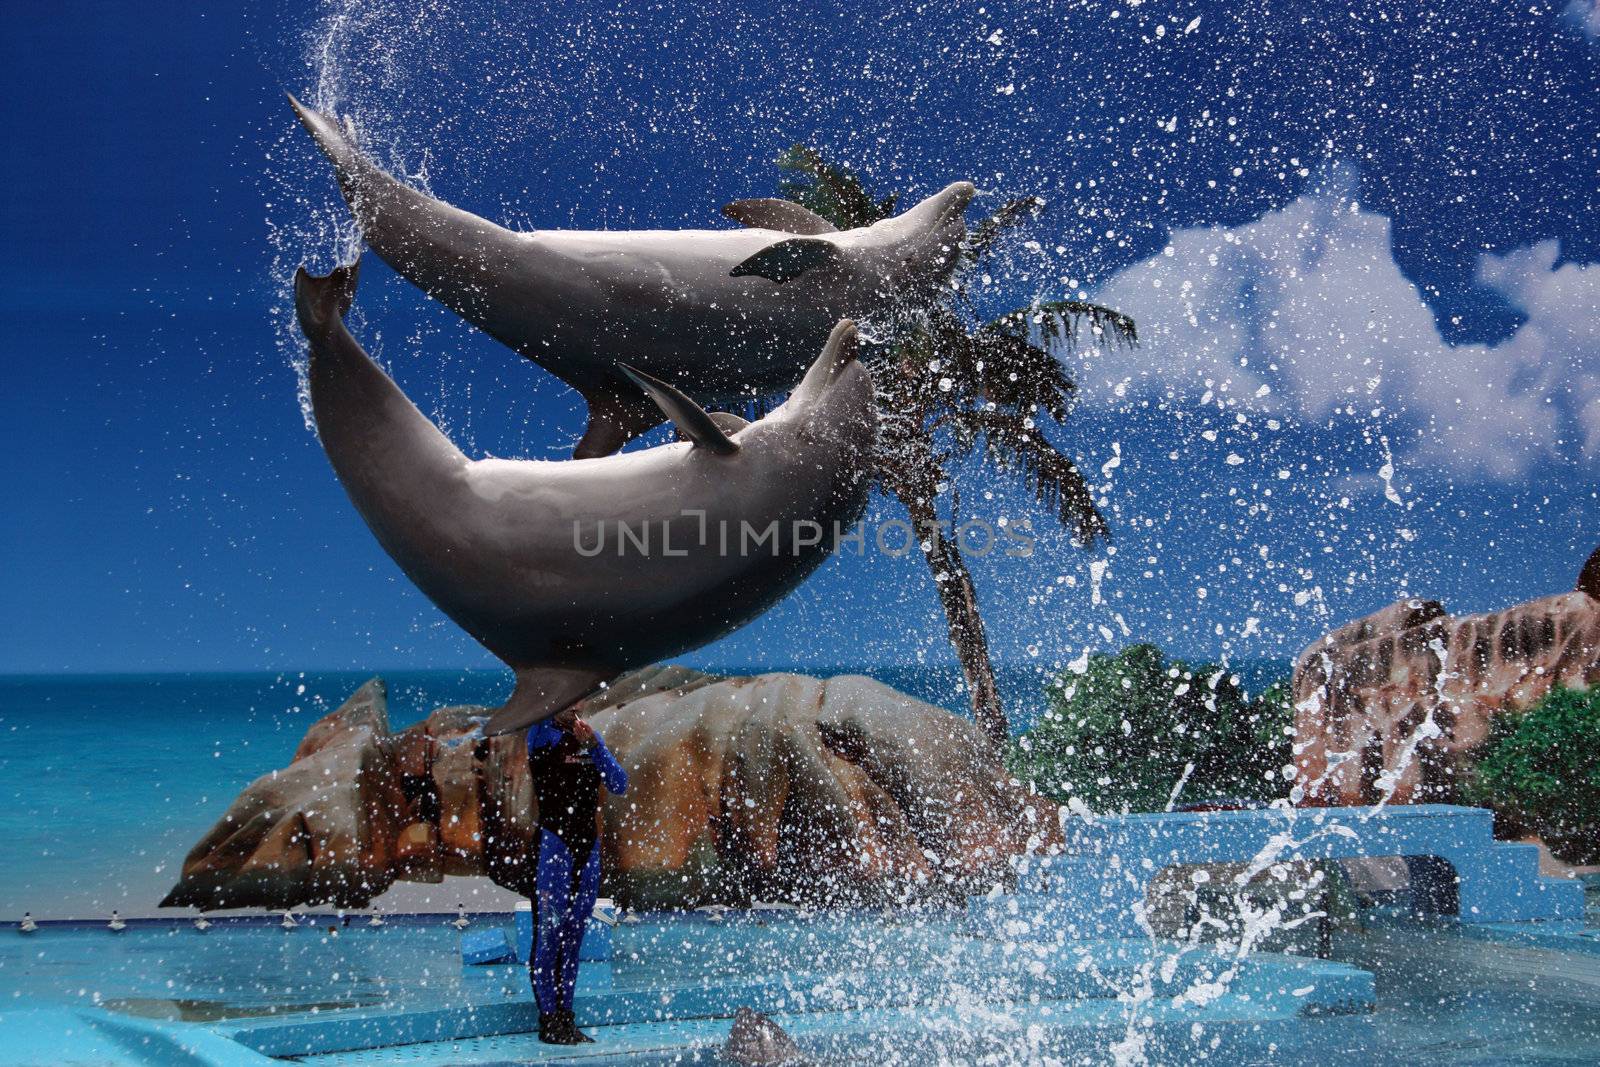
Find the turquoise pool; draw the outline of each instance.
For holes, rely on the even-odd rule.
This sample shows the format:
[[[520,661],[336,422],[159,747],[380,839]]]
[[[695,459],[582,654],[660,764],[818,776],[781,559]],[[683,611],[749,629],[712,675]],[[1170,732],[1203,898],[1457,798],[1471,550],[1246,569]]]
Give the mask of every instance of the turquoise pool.
[[[1356,1063],[1593,1063],[1600,1057],[1600,952],[1491,940],[1463,933],[1449,923],[1373,925],[1334,937],[1335,966],[1263,955],[1217,1000],[1173,1006],[1171,991],[1215,976],[1204,952],[1173,957],[1166,943],[1088,942],[1066,955],[967,937],[958,914],[734,914],[719,923],[701,915],[656,915],[616,929],[613,965],[589,969],[583,992],[649,1004],[662,990],[677,989],[680,999],[658,1013],[671,1017],[686,990],[725,1000],[729,1014],[751,990],[778,988],[786,1026],[803,1049],[824,1063],[1112,1062],[1133,1047],[1151,1063],[1190,1062],[1203,1052],[1215,1063],[1325,1063],[1334,1055]],[[65,1013],[27,1015],[21,1008],[92,1008],[142,1025],[192,1024],[218,1033],[283,1035],[304,1022],[383,1026],[402,1013],[492,1015],[526,1010],[526,978],[517,966],[462,967],[458,932],[437,917],[408,917],[375,929],[329,917],[288,932],[267,921],[224,922],[201,934],[186,923],[136,923],[118,935],[97,924],[48,924],[34,934],[0,933],[0,994],[8,1007],[4,1063],[39,1062],[24,1030],[61,1025]],[[599,1062],[714,1063],[727,1021],[685,1017],[597,1028]],[[560,1053],[519,1034],[490,1035],[411,1047],[305,1056],[299,1062],[327,1064],[558,1062]],[[1376,976],[1376,1010],[1344,1011],[1338,993],[1359,968]],[[1328,1010],[1280,1011],[1301,980],[1327,999]],[[126,1062],[140,1061],[125,1038]]]

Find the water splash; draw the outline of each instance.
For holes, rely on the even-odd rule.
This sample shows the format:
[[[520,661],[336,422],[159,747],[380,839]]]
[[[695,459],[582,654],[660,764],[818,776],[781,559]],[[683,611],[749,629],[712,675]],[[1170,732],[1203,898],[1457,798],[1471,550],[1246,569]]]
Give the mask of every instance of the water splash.
[[[451,15],[446,4],[369,3],[364,0],[326,0],[321,16],[303,35],[301,54],[310,88],[302,97],[314,110],[339,117],[358,148],[403,181],[431,195],[430,152],[403,136],[401,116],[410,86],[417,80],[410,71],[432,51],[443,46],[439,23]],[[281,131],[269,152],[264,184],[268,242],[272,250],[269,273],[275,297],[269,309],[277,348],[296,374],[298,404],[306,427],[313,431],[305,347],[294,313],[293,276],[300,267],[319,274],[353,260],[362,252],[362,236],[333,182],[330,169],[285,106]],[[361,300],[350,313],[358,330],[366,321]]]

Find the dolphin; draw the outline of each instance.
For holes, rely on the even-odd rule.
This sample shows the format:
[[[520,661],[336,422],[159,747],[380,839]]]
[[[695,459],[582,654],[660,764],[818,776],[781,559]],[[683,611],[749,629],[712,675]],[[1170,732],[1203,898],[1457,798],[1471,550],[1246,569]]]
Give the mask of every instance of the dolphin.
[[[829,554],[842,529],[854,523],[865,505],[876,425],[870,374],[856,358],[857,329],[848,319],[838,323],[803,378],[782,405],[753,424],[725,412],[708,413],[674,387],[632,367],[621,372],[679,428],[680,441],[622,455],[562,462],[469,458],[418,409],[351,336],[343,321],[356,287],[360,260],[318,278],[301,269],[294,278],[297,316],[310,345],[309,386],[314,419],[323,448],[351,500],[385,550],[433,603],[516,673],[516,689],[485,727],[489,735],[514,731],[556,713],[628,670],[692,650],[756,618],[799,584]]]
[[[369,247],[398,273],[472,323],[577,389],[588,403],[589,423],[573,454],[576,459],[607,455],[663,420],[656,404],[620,367],[619,358],[714,405],[729,406],[793,386],[839,318],[865,318],[929,303],[954,266],[966,231],[963,213],[976,191],[970,182],[955,182],[897,217],[843,232],[799,205],[780,200],[744,200],[726,206],[722,212],[746,228],[724,230],[515,232],[428,196],[389,176],[358,149],[345,126],[289,97],[296,114],[334,166],[338,184]]]

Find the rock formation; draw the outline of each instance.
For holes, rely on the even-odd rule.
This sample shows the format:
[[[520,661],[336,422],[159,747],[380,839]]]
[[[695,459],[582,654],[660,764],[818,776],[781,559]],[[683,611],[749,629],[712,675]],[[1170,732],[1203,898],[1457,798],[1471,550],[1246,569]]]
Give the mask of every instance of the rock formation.
[[[859,903],[957,895],[1007,878],[1011,857],[1058,841],[1055,806],[1011,784],[971,722],[858,675],[822,680],[787,674],[721,678],[668,666],[630,674],[582,709],[631,775],[629,794],[606,799],[600,817],[609,892],[627,906],[683,906],[712,900]],[[399,879],[437,882],[445,875],[484,875],[520,894],[532,889],[535,812],[522,736],[481,737],[486,708],[443,708],[405,731],[389,731],[384,684],[376,678],[308,730],[290,765],[252,782],[190,853],[164,906],[281,908],[314,903],[363,906]]]
[[[1598,549],[1582,570],[1576,591],[1536,599],[1498,612],[1451,617],[1437,601],[1405,600],[1338,628],[1306,648],[1297,659],[1293,682],[1297,761],[1305,805],[1334,805],[1455,800],[1455,785],[1499,712],[1525,710],[1555,686],[1586,687],[1600,683],[1600,555]]]

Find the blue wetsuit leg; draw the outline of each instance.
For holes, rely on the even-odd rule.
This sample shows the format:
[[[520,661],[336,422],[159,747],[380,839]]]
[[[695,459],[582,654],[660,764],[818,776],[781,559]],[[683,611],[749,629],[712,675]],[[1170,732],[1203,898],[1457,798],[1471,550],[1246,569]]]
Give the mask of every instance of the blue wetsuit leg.
[[[572,1009],[582,943],[597,896],[600,871],[600,849],[598,841],[593,847],[573,889],[566,927],[563,931],[561,942],[564,953],[559,988],[562,1009]]]
[[[529,962],[531,980],[540,1014],[571,1009],[578,971],[581,945],[598,890],[601,852],[597,841],[586,857],[574,857],[558,835],[541,827],[536,884],[534,945]],[[589,751],[605,789],[618,796],[629,786],[626,773],[599,737]],[[531,760],[541,750],[560,743],[565,734],[549,721],[530,728],[526,739]],[[575,863],[581,861],[582,870],[574,871]]]
[[[535,998],[540,1014],[550,1014],[563,1008],[562,989],[565,932],[573,894],[573,861],[568,849],[557,835],[542,828],[536,882],[534,946],[530,958],[530,972]]]

